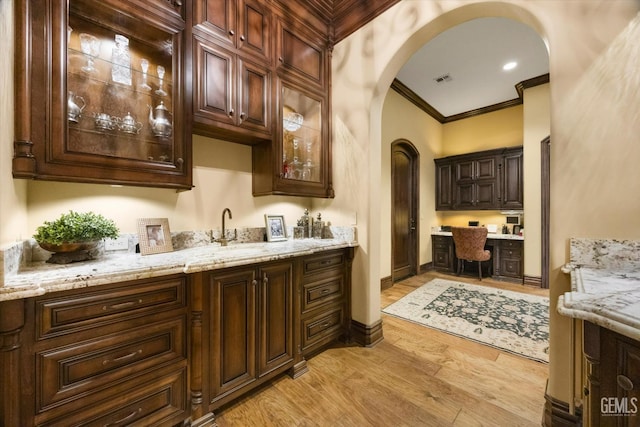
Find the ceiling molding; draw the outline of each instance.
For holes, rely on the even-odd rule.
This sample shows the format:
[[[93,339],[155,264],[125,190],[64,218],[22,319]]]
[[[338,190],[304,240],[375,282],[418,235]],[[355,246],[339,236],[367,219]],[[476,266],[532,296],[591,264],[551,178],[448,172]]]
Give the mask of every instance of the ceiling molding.
[[[415,105],[440,123],[443,124],[484,114],[523,104],[523,90],[550,82],[548,73],[518,83],[514,86],[518,94],[518,98],[469,111],[449,116],[444,116],[409,88],[396,78],[392,83],[390,87],[410,102]]]
[[[334,39],[335,43],[339,42],[375,18],[400,1],[401,0],[333,0],[332,27]]]

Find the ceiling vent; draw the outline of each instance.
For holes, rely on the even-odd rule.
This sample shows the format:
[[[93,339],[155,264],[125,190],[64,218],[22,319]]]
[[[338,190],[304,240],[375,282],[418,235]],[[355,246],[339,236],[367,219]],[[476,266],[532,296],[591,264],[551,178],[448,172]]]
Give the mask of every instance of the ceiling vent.
[[[442,75],[435,78],[433,79],[435,80],[437,84],[441,84],[452,81],[452,79],[449,73]]]

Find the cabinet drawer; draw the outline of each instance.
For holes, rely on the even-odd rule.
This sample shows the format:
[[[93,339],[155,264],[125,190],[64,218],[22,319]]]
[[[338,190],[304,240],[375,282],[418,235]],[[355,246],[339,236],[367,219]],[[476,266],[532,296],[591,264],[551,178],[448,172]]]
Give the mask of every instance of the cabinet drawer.
[[[500,244],[503,249],[509,249],[516,250],[520,251],[522,248],[522,241],[514,240],[502,240],[501,244]]]
[[[39,383],[36,388],[38,409],[43,410],[58,403],[76,398],[84,398],[88,395],[112,386],[146,370],[173,361],[181,361],[186,359],[185,338],[186,322],[185,316],[174,320],[156,323],[133,329],[62,347],[36,353],[36,378]]]
[[[319,255],[305,258],[303,261],[303,276],[308,276],[308,275],[333,269],[339,271],[345,265],[344,251],[340,251],[335,253],[331,253],[324,255]]]
[[[451,245],[452,241],[452,237],[434,235],[433,237],[432,235],[432,242],[435,248],[447,248]]]
[[[101,327],[111,323],[137,316],[178,308],[186,307],[186,278],[180,277],[166,280],[155,280],[147,282],[130,282],[125,286],[92,292],[85,292],[74,295],[55,298],[43,298],[36,301],[36,318],[38,339],[48,338],[66,333]]]
[[[187,386],[186,369],[183,367],[178,370],[164,370],[154,371],[154,381],[132,383],[122,388],[122,392],[88,406],[81,401],[76,402],[72,405],[64,405],[57,410],[42,414],[36,418],[36,425],[41,426],[61,427],[76,426],[144,426],[175,425],[180,423],[186,417],[187,403]]]
[[[303,295],[302,312],[305,313],[321,305],[328,303],[342,300],[344,295],[344,279],[343,275],[341,275],[309,283],[303,285]]]
[[[302,347],[303,351],[308,349],[314,345],[339,337],[343,333],[344,317],[344,309],[342,305],[338,305],[328,310],[324,310],[317,315],[309,318],[302,321]]]

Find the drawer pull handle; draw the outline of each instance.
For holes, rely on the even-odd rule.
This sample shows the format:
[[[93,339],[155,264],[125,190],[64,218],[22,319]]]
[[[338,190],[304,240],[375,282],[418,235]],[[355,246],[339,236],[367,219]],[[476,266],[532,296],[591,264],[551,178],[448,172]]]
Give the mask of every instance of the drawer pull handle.
[[[125,355],[123,356],[117,357],[113,359],[108,359],[103,361],[101,364],[106,365],[110,363],[114,363],[121,362],[134,357],[142,353],[142,349],[133,352]]]
[[[618,375],[617,378],[617,384],[623,389],[627,391],[633,390],[634,386],[633,382],[627,377],[623,375]]]
[[[330,264],[331,261],[329,260],[323,260],[322,262],[321,260],[321,265],[325,265]]]
[[[326,288],[322,290],[321,293],[324,294],[329,293],[330,291],[330,289]]]
[[[331,323],[327,321],[328,322],[325,322],[321,325],[324,327],[328,327],[332,324]]]
[[[110,305],[112,306],[103,306],[103,311],[112,310],[117,310],[133,306],[137,304],[141,304],[144,300],[140,299],[136,301],[131,301]]]
[[[138,408],[138,409],[134,411],[125,417],[119,420],[117,420],[112,423],[105,425],[105,427],[121,425],[123,423],[130,420],[138,414],[142,412],[142,408]]]

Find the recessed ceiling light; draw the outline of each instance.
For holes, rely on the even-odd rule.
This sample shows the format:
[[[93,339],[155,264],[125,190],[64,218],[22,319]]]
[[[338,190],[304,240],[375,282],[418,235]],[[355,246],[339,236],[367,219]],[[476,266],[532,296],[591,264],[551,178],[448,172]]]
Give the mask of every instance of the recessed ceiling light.
[[[502,67],[504,71],[509,71],[517,67],[518,63],[514,61],[510,61],[512,62],[507,62],[507,63],[502,66],[504,67]]]

